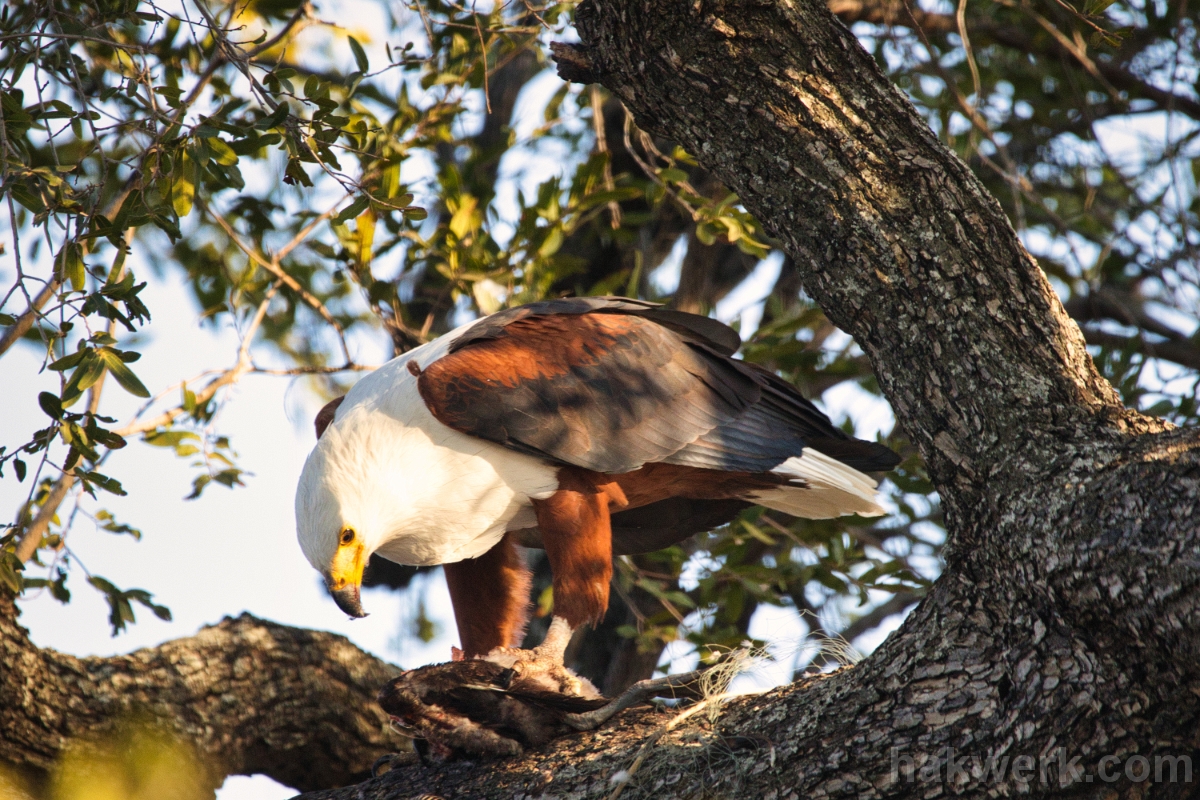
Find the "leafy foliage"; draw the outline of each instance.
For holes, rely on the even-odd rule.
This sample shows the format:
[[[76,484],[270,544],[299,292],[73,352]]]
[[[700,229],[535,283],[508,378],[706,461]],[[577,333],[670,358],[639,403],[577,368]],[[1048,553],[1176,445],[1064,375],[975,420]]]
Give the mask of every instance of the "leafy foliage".
[[[545,46],[569,26],[570,4],[466,6],[435,0],[403,7],[358,0],[342,19],[381,19],[360,30],[323,23],[323,9],[294,0],[252,2],[16,0],[0,11],[0,149],[3,153],[3,201],[11,223],[0,357],[18,340],[44,354],[43,369],[59,376],[59,390],[38,397],[47,425],[0,448],[0,474],[29,484],[28,498],[0,541],[0,580],[11,592],[44,590],[65,603],[72,569],[70,501],[110,533],[141,535],[97,506],[99,490],[122,495],[118,450],[133,438],[189,461],[196,471],[190,500],[215,484],[235,488],[248,478],[217,422],[230,388],[251,372],[306,378],[312,391],[331,398],[360,370],[348,342],[386,339],[395,353],[429,340],[475,314],[567,293],[635,295],[703,314],[760,285],[759,313],[740,314],[746,359],[775,370],[833,408],[879,408],[878,389],[862,352],[804,295],[796,270],[728,191],[679,147],[638,130],[619,102],[597,88],[566,85],[550,75]],[[993,190],[1093,341],[1100,366],[1130,402],[1185,423],[1196,418],[1196,179],[1195,8],[1127,3],[965,3],[965,38],[950,6],[915,11],[880,0],[839,11],[936,129]],[[644,675],[611,673],[619,662],[653,666],[666,645],[683,637],[710,658],[748,638],[753,613],[766,604],[796,609],[816,635],[856,637],[913,604],[940,570],[940,508],[917,455],[897,429],[880,438],[906,457],[884,486],[895,512],[883,520],[800,521],[754,508],[723,529],[658,553],[620,559],[612,611],[582,649],[585,671],[614,687]],[[242,343],[230,364],[166,387],[146,387],[134,367],[153,319],[141,295],[149,281],[184,278],[202,318],[214,328],[235,326]],[[148,593],[87,576],[109,602],[114,634],[132,621],[135,602],[164,615]],[[1110,126],[1151,120],[1165,136],[1152,149],[1111,149]],[[100,411],[114,391],[146,400],[134,417],[121,423]],[[533,593],[543,620],[554,604],[542,560]],[[423,604],[418,604],[417,636],[433,634]]]

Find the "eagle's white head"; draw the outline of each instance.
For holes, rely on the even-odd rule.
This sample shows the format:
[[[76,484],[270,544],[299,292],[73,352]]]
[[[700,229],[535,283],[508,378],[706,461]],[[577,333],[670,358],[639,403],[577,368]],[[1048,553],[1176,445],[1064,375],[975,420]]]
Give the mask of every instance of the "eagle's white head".
[[[304,465],[295,498],[298,540],[308,561],[324,577],[330,593],[341,609],[352,617],[366,616],[361,607],[360,593],[363,571],[371,555],[390,538],[402,533],[403,525],[401,504],[397,489],[403,485],[394,454],[386,445],[385,439],[367,417],[354,424],[332,424],[327,427]]]

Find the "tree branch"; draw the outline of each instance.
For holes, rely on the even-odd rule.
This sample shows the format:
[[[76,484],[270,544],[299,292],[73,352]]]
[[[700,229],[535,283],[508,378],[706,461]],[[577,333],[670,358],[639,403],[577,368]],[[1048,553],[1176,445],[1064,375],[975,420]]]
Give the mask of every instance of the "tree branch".
[[[1090,60],[1059,34],[1041,44],[1024,29],[996,23],[986,18],[976,17],[969,21],[969,28],[982,44],[992,41],[1027,54],[1055,59],[1064,58],[1074,62],[1093,75],[1108,88],[1127,92],[1131,95],[1152,101],[1161,109],[1179,111],[1194,119],[1200,119],[1200,101],[1165,90],[1129,71],[1120,60]],[[911,27],[914,21],[931,37],[957,32],[955,16],[925,12],[913,6],[911,20],[906,12],[904,0],[830,0],[829,7],[846,25],[859,21],[888,26]]]
[[[56,277],[48,281],[34,298],[27,309],[19,315],[13,325],[6,328],[0,339],[0,355],[6,352],[15,343],[31,329],[41,310],[45,305],[57,292],[61,285]]]
[[[353,646],[342,636],[281,626],[246,614],[203,629],[195,636],[113,658],[79,658],[35,647],[15,620],[17,612],[7,595],[0,599],[0,754],[0,761],[15,767],[34,787],[41,784],[68,742],[103,737],[135,715],[149,715],[194,749],[213,789],[229,774],[265,773],[281,783],[303,789],[343,784],[366,777],[375,759],[404,742],[389,730],[387,717],[374,702],[378,689],[398,670]]]
[[[1122,351],[1129,349],[1142,354],[1149,358],[1163,359],[1191,369],[1200,370],[1200,350],[1188,343],[1172,341],[1158,342],[1149,341],[1143,337],[1137,336],[1127,337],[1088,327],[1083,329],[1084,336],[1088,344],[1104,347],[1109,347]]]

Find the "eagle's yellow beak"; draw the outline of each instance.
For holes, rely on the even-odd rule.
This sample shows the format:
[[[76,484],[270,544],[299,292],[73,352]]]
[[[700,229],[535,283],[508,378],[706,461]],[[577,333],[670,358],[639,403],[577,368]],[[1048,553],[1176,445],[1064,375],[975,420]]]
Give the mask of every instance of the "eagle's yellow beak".
[[[340,537],[338,550],[335,554],[329,571],[326,576],[328,590],[340,609],[352,617],[359,618],[367,616],[361,607],[360,592],[363,572],[367,558],[362,544],[351,530],[344,530]]]

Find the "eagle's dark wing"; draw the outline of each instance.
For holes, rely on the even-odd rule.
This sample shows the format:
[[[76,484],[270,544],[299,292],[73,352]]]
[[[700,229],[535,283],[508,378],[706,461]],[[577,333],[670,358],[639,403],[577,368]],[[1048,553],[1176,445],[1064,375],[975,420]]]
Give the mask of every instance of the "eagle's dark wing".
[[[589,308],[557,302],[524,307],[489,319],[452,345],[448,354],[422,369],[417,387],[434,417],[453,429],[555,462],[602,472],[623,473],[672,455],[724,422],[733,419],[760,399],[762,389],[727,358],[708,351],[704,345],[638,314]],[[546,307],[552,313],[538,313],[538,306]]]
[[[446,426],[557,463],[608,473],[624,473],[657,462],[724,471],[766,472],[811,445],[860,469],[889,469],[898,459],[882,446],[849,438],[788,384],[767,371],[730,358],[738,343],[737,334],[717,321],[622,298],[581,298],[537,303],[490,316],[451,344],[447,356],[420,368],[419,392],[433,415]]]

